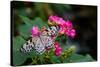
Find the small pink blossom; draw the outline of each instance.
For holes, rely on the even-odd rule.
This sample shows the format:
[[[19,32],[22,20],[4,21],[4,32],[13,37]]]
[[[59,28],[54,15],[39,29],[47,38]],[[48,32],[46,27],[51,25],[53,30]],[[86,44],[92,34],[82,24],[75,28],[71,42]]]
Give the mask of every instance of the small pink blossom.
[[[72,29],[70,32],[70,36],[73,37],[77,34],[76,33],[75,29]]]
[[[60,34],[64,34],[66,29],[65,27],[60,27],[60,30],[57,32]]]
[[[58,25],[63,24],[61,23],[65,21],[61,18],[57,16],[50,16],[49,18],[49,22],[50,20],[53,24],[54,23]]]
[[[75,29],[70,29],[72,30],[66,30],[66,35],[73,37],[71,38],[75,37],[76,33]]]
[[[49,22],[50,20],[51,22],[55,20],[56,19],[52,16],[50,16],[49,18]]]
[[[56,48],[56,51],[61,51],[62,49],[60,46]]]
[[[31,31],[32,35],[33,36],[34,36],[38,35],[39,31],[38,27],[36,26],[34,26]]]
[[[68,29],[72,29],[73,27],[72,22],[71,21],[67,21],[65,24],[67,28]]]
[[[55,52],[56,57],[57,56],[60,56],[61,55],[61,51],[57,52]]]
[[[60,56],[62,52],[62,48],[60,46],[58,42],[55,42],[54,47],[55,45],[55,49],[54,53],[56,56]]]
[[[65,22],[62,18],[58,18],[58,21],[57,19],[56,24],[60,25],[64,22]]]
[[[60,44],[57,42],[56,41],[54,45],[56,49],[57,48],[60,47]]]
[[[62,51],[61,47],[57,47],[59,48],[56,48],[54,52],[56,56],[60,56],[62,52]]]
[[[61,34],[59,35],[66,34],[68,36],[74,37],[76,34],[76,32],[74,28],[73,30],[73,26],[71,21],[66,21],[68,22],[62,22],[62,24],[60,26],[59,32],[57,32]]]

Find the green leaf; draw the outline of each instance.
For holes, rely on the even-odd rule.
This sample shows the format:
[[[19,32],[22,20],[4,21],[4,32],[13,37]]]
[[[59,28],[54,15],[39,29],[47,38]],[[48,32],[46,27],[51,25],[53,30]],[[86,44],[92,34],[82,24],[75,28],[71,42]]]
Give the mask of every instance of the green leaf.
[[[30,37],[31,33],[31,30],[32,26],[24,25],[20,25],[18,28],[20,35],[26,39],[29,37]]]
[[[83,55],[76,54],[72,54],[69,58],[69,62],[87,62],[94,61],[90,55],[83,56]]]
[[[33,20],[31,20],[27,17],[25,16],[19,15],[21,19],[22,19],[26,26],[27,25],[31,27],[34,26],[38,26],[40,28],[44,26],[48,27],[48,26],[42,19],[38,17]]]
[[[32,22],[29,18],[25,16],[19,15],[19,16],[26,25],[32,26]]]
[[[32,22],[28,17],[20,15],[19,16],[25,24],[19,25],[18,28],[20,35],[26,39],[30,36],[31,32],[31,29],[33,25],[32,26]]]
[[[41,18],[36,18],[35,20],[31,20],[28,18],[24,16],[21,16],[20,14],[20,18],[24,21],[22,22],[26,23],[19,26],[18,27],[18,28],[20,35],[26,39],[29,37],[30,37],[31,33],[31,30],[33,26],[38,26],[40,29],[44,26],[48,27],[49,26],[40,19]]]
[[[86,62],[87,60],[87,62],[94,61],[94,60],[91,56],[87,54],[82,61],[82,62]]]
[[[42,20],[43,19],[36,17],[38,18],[36,18],[31,22],[33,22],[33,26],[37,26],[41,29],[44,25],[47,29],[48,26],[47,23]]]
[[[22,48],[21,47],[25,42],[25,41],[21,36],[17,36],[13,38],[13,50],[16,50],[17,52],[18,48]]]
[[[20,51],[21,47],[25,42],[25,40],[20,36],[16,36],[18,37],[14,37],[13,40],[13,65],[20,65],[24,63],[25,62],[27,58],[31,58],[36,56],[36,55],[35,51],[34,51],[27,53],[23,53]]]
[[[51,62],[54,63],[61,63],[60,59],[59,58],[59,57],[52,55],[54,56],[49,57],[51,58]]]
[[[22,37],[18,36],[14,38],[13,39],[13,65],[19,65],[23,63],[26,59],[26,56],[21,53],[20,50],[21,46],[25,41]]]

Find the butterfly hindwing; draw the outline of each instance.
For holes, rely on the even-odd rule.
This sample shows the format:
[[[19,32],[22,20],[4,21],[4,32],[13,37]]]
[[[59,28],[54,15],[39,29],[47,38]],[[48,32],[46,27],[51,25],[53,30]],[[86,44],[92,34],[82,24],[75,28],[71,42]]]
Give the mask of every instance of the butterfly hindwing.
[[[30,39],[21,47],[21,51],[25,53],[27,52],[31,52],[33,50],[34,44],[32,41],[32,38]]]
[[[41,54],[45,51],[45,47],[43,43],[41,42],[40,37],[36,36],[34,37],[33,37],[26,42],[21,48],[21,52],[25,53],[30,52],[33,50],[35,50],[37,54]]]

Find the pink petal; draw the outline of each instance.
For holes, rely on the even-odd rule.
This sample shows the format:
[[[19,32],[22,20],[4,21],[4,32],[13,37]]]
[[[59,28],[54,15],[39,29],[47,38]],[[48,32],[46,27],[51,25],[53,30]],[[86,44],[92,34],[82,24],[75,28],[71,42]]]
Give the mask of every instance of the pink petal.
[[[70,29],[72,30],[66,30],[66,34],[67,36],[71,36],[72,38],[75,37],[76,33],[75,29]]]
[[[54,52],[56,56],[60,56],[62,52],[60,51],[62,50],[55,50],[55,52]]]
[[[37,35],[39,32],[38,27],[36,26],[34,26],[31,31],[32,35],[33,36]]]
[[[75,29],[72,29],[70,33],[70,36],[73,37],[77,34],[76,33]]]
[[[72,22],[71,21],[67,21],[65,25],[66,25],[67,29],[72,29],[73,27]]]
[[[60,27],[59,33],[62,34],[64,34],[66,30],[66,28],[62,27]]]

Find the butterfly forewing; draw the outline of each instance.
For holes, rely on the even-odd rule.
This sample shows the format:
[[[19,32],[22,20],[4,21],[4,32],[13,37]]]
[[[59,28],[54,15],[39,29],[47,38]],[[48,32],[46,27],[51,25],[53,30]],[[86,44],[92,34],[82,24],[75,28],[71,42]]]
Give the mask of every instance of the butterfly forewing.
[[[37,36],[34,42],[35,46],[34,44],[34,48],[38,54],[41,54],[45,52],[45,46],[42,41],[40,37],[38,36]]]

